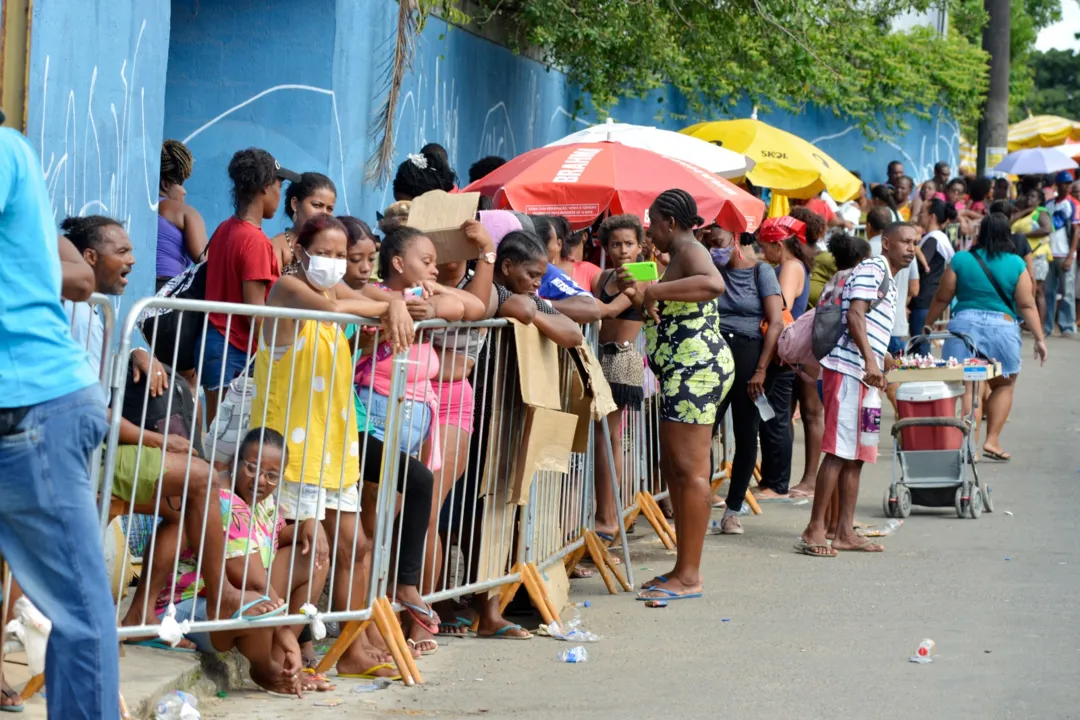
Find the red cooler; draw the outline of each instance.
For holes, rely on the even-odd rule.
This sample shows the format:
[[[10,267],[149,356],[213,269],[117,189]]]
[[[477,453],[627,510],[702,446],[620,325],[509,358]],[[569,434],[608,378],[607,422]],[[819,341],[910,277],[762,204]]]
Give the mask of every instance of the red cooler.
[[[896,395],[898,415],[900,419],[932,417],[957,417],[958,402],[964,393],[964,384],[960,382],[907,382],[900,385]],[[901,441],[903,450],[908,451],[943,450],[959,450],[962,444],[963,434],[959,429],[946,427],[914,427],[901,430]]]

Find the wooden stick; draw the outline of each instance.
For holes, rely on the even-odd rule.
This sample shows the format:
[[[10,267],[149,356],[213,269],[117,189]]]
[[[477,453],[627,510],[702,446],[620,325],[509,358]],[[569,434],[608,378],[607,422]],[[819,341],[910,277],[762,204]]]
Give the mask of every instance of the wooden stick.
[[[419,684],[423,684],[423,679],[419,672],[417,667],[409,645],[405,637],[396,613],[393,610],[392,604],[387,597],[381,598],[389,623],[390,629],[402,651],[403,658],[415,683]]]
[[[594,531],[590,530],[585,533],[585,542],[592,560],[603,580],[610,594],[618,594],[619,591],[611,574],[607,564],[606,551],[602,545],[599,538]]]
[[[19,694],[19,700],[25,701],[33,697],[44,685],[45,681],[45,677],[43,673],[40,673],[30,678],[30,679]]]
[[[121,692],[119,695],[119,701],[121,713],[121,720],[132,720],[129,709],[125,700]]]
[[[557,621],[560,620],[560,610],[555,606],[548,593],[546,587],[542,574],[534,563],[531,563],[526,566],[532,574],[535,579],[544,603],[552,615]]]
[[[402,655],[402,651],[397,642],[396,637],[390,628],[388,620],[385,616],[384,606],[377,600],[372,608],[373,619],[391,654],[398,672],[402,677],[403,683],[407,686],[411,686],[415,683]]]
[[[373,620],[369,619],[361,621],[347,621],[339,636],[333,643],[326,654],[318,664],[316,668],[316,674],[324,674],[334,667],[340,659]]]
[[[662,509],[654,498],[650,495],[645,493],[644,501],[649,508],[653,516],[661,526],[664,531],[670,539],[672,544],[672,549],[677,545],[678,541],[676,532],[672,524],[664,517]]]
[[[671,536],[668,534],[670,529],[665,520],[659,508],[653,500],[652,496],[644,491],[639,493],[638,500],[641,511],[648,521],[667,550],[675,550],[676,545]]]
[[[535,607],[540,613],[545,622],[549,625],[554,622],[558,622],[558,615],[551,612],[540,586],[543,582],[530,571],[530,565],[523,566],[522,573],[523,582]]]
[[[758,502],[752,493],[748,489],[745,496],[745,501],[750,507],[754,515],[760,515],[762,511]]]

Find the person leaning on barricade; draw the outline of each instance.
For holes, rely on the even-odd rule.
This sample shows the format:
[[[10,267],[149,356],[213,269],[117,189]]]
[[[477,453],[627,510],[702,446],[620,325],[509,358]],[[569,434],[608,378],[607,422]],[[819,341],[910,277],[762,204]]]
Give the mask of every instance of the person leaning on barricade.
[[[300,179],[290,183],[284,194],[284,210],[287,217],[293,221],[293,226],[274,236],[271,240],[283,275],[294,271],[295,256],[294,245],[300,230],[309,219],[319,214],[333,215],[337,196],[335,184],[325,175],[315,172],[305,172],[300,175]]]
[[[527,325],[534,325],[545,336],[563,348],[576,348],[584,341],[580,328],[572,319],[561,314],[548,302],[537,296],[547,262],[547,249],[533,233],[516,231],[508,234],[499,242],[494,271],[494,284],[498,299],[496,317],[510,318]],[[483,522],[476,522],[482,511],[478,492],[485,470],[490,439],[487,433],[497,386],[503,379],[495,376],[496,363],[491,356],[493,343],[487,342],[475,365],[483,374],[474,373],[473,383],[477,388],[475,395],[475,419],[478,431],[472,435],[469,452],[471,463],[465,475],[459,479],[451,495],[454,501],[443,504],[440,519],[440,532],[446,537],[457,531],[461,555],[470,559],[466,564],[473,576],[464,578],[467,584],[488,578],[475,578],[478,566]],[[485,592],[473,596],[471,609],[451,607],[458,625],[453,634],[464,635],[472,624],[478,620],[476,636],[482,638],[509,639],[529,639],[533,635],[519,625],[507,621],[500,612],[498,595],[491,597]]]
[[[286,525],[274,496],[289,458],[282,435],[274,430],[259,427],[248,431],[241,441],[235,466],[221,474],[217,502],[210,506],[211,517],[219,516],[226,538],[224,567],[229,581],[250,591],[271,598],[276,607],[274,616],[288,609],[290,614],[299,614],[301,606],[320,596],[329,571],[328,557],[311,543],[311,538],[296,538],[297,524]],[[267,692],[302,695],[302,691],[325,691],[334,689],[324,677],[304,672],[296,627],[278,626],[255,629],[240,628],[222,631],[189,633],[186,638],[202,652],[212,654],[236,649],[250,661],[250,678]],[[177,621],[208,621],[211,604],[205,595],[206,570],[199,574],[199,557],[190,545],[184,548],[176,564],[174,581],[156,598],[156,612],[162,616],[170,605],[176,608]],[[326,541],[323,531],[318,529],[317,545],[325,549]]]
[[[408,227],[399,227],[384,238],[379,254],[380,289],[387,293],[405,296],[415,320],[475,321],[486,315],[485,304],[472,293],[437,283],[438,271],[435,245],[421,231]],[[441,470],[443,445],[439,432],[440,399],[433,384],[440,376],[440,357],[432,345],[431,331],[425,331],[409,351],[410,368],[405,387],[405,403],[402,407],[403,424],[398,428],[399,450],[411,456],[419,457],[432,472]],[[365,408],[370,426],[369,434],[384,442],[389,408],[393,360],[387,353],[377,348],[358,362],[355,376],[360,402]],[[405,579],[398,577],[397,598],[406,609],[408,637],[414,648],[430,654],[438,648],[433,637],[439,631],[439,617],[421,598],[419,592],[419,567],[412,568],[411,563]],[[410,537],[409,552],[423,548],[423,534],[415,545]],[[430,493],[428,493],[422,518],[430,515]],[[476,233],[478,224],[468,224]],[[373,510],[373,503],[367,503],[366,507]]]
[[[115,456],[112,496],[122,502],[123,511],[160,517],[154,555],[121,625],[128,626],[150,624],[144,613],[146,597],[154,597],[167,580],[173,566],[182,505],[188,503],[182,530],[191,543],[202,548],[215,602],[220,591],[220,617],[259,615],[273,609],[261,595],[245,594],[226,581],[218,588],[223,551],[223,534],[212,524],[208,526],[202,513],[212,482],[210,465],[193,452],[191,444],[193,417],[156,416],[143,406],[143,397],[152,399],[169,389],[171,371],[143,350],[138,349],[132,352],[129,385],[145,381],[151,387],[130,393],[121,412],[119,440]],[[110,296],[122,296],[135,260],[127,233],[118,221],[103,216],[69,217],[61,224],[61,230],[94,271],[95,291]],[[104,330],[101,317],[87,306],[66,303],[74,337],[88,349],[87,359],[93,372],[100,374]],[[179,383],[179,391],[186,392],[186,383]]]

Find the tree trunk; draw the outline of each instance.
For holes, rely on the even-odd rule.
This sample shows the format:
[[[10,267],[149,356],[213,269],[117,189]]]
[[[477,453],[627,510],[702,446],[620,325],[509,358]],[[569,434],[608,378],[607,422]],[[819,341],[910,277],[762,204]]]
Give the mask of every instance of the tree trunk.
[[[994,167],[1007,152],[1010,64],[1010,0],[984,0],[984,6],[989,16],[989,21],[983,31],[982,48],[990,54],[989,69],[989,88],[984,116],[979,128],[979,143],[977,161],[977,175],[984,175],[988,167]]]

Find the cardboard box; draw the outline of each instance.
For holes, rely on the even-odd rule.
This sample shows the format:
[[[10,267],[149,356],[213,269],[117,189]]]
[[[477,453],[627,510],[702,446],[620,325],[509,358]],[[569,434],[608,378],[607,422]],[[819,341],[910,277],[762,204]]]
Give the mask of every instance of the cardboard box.
[[[476,259],[479,252],[478,247],[467,240],[461,227],[466,220],[476,219],[479,202],[480,193],[476,192],[449,194],[441,190],[433,190],[413,199],[409,214],[408,225],[422,231],[435,244],[438,264]]]
[[[561,382],[558,346],[540,333],[534,325],[524,325],[512,320],[521,398],[525,404],[554,410],[562,410],[563,406],[560,392]]]
[[[525,420],[522,435],[522,448],[516,465],[510,498],[510,502],[520,505],[526,505],[535,473],[542,471],[568,474],[571,450],[578,422],[577,416],[560,411],[526,405]]]

